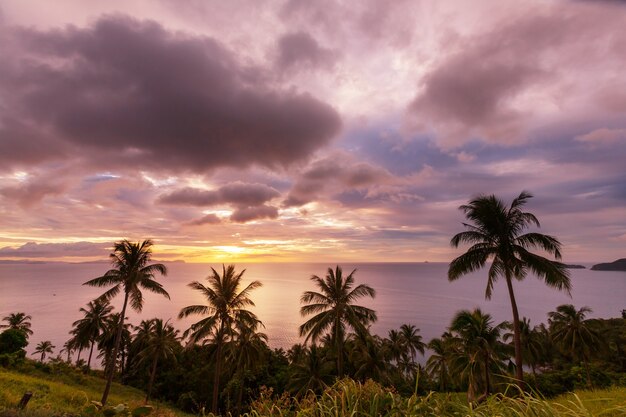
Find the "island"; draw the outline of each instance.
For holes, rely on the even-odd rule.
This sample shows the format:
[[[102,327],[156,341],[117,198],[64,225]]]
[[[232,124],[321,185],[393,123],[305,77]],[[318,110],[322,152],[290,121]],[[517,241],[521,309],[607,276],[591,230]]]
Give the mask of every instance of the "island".
[[[604,271],[626,271],[626,258],[622,258],[610,263],[602,263],[591,266],[591,270]]]
[[[582,265],[570,264],[565,264],[565,268],[570,269],[586,269],[586,267]]]

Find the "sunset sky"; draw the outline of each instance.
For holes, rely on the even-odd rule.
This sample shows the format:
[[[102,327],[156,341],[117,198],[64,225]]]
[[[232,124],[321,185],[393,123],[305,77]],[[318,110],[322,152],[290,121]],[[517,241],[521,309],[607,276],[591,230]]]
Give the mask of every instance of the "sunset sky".
[[[557,236],[563,243],[566,262],[601,262],[626,257],[626,3],[615,1],[333,1],[329,0],[247,1],[45,1],[2,0],[0,10],[0,260],[105,260],[114,240],[154,238],[156,259],[193,262],[374,261],[449,261],[461,251],[448,245],[453,234],[462,230],[463,215],[457,208],[473,196],[493,193],[508,201],[525,189],[536,195],[527,206],[542,222],[541,232]]]

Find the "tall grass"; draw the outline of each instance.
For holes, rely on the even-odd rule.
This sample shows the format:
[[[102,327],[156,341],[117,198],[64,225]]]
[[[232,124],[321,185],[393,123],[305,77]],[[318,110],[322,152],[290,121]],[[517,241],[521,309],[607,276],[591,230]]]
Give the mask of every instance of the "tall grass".
[[[260,399],[254,403],[252,411],[245,416],[250,417],[393,417],[414,416],[437,417],[555,417],[626,416],[626,392],[624,388],[572,394],[553,400],[548,400],[519,391],[494,395],[479,405],[473,406],[464,401],[463,397],[458,395],[433,393],[423,396],[414,395],[405,399],[392,390],[383,388],[371,381],[362,384],[345,378],[326,390],[319,398],[310,397],[299,400],[287,397],[272,398],[271,392],[264,392]]]

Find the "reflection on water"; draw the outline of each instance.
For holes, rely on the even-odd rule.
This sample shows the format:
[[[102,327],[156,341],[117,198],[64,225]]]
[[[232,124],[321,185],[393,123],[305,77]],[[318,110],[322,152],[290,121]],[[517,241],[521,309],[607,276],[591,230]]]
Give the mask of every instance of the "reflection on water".
[[[376,299],[363,299],[362,304],[377,310],[379,321],[372,326],[373,333],[385,335],[389,329],[408,323],[417,325],[426,341],[441,334],[457,310],[479,306],[494,316],[495,320],[509,320],[511,316],[509,301],[504,282],[497,282],[492,301],[484,301],[485,272],[477,272],[452,283],[446,280],[447,264],[437,263],[382,263],[378,264],[342,264],[345,274],[356,268],[356,283],[367,283],[376,289]],[[67,339],[72,322],[81,317],[78,309],[104,291],[100,289],[81,285],[86,281],[102,274],[108,269],[108,265],[101,263],[75,264],[52,263],[48,264],[0,264],[0,318],[12,312],[22,311],[31,315],[34,334],[30,340],[30,349],[42,340],[51,340],[57,347],[56,354]],[[298,327],[303,321],[299,312],[302,291],[315,289],[309,279],[312,274],[323,276],[329,264],[283,263],[279,264],[240,264],[237,268],[247,268],[243,281],[260,280],[264,286],[253,292],[251,297],[256,303],[254,310],[265,325],[271,347],[286,348],[299,341]],[[525,281],[514,283],[521,316],[530,317],[532,325],[546,320],[546,314],[560,304],[572,303],[579,307],[586,305],[593,309],[592,317],[619,317],[622,309],[626,308],[626,273],[583,270],[571,270],[573,287],[571,299],[564,293],[548,288],[531,275]],[[171,295],[171,301],[159,296],[147,295],[144,309],[141,315],[131,312],[128,316],[135,325],[142,319],[155,317],[170,318],[178,328],[185,329],[199,317],[176,320],[180,308],[188,305],[205,303],[200,294],[188,288],[187,284],[194,280],[202,280],[208,275],[211,265],[171,263],[167,277],[160,280]],[[121,295],[113,302],[117,309],[121,306]],[[222,265],[212,265],[220,270]]]

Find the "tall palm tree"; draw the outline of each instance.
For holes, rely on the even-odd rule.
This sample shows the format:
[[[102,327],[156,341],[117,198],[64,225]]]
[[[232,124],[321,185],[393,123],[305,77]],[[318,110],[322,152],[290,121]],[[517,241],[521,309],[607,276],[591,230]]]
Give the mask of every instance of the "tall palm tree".
[[[113,267],[102,276],[88,281],[84,285],[103,287],[112,287],[98,298],[108,302],[123,290],[124,300],[117,331],[113,357],[117,357],[122,336],[127,306],[129,301],[131,308],[140,313],[144,303],[142,289],[164,296],[169,299],[169,295],[162,285],[155,280],[155,274],[167,275],[167,270],[165,265],[159,263],[150,265],[153,242],[149,239],[142,242],[132,243],[127,240],[123,240],[115,243],[110,257]],[[108,397],[116,366],[112,366],[107,370],[106,383],[101,402],[104,406]]]
[[[120,339],[119,348],[116,356],[114,353],[117,337],[117,332],[121,318],[120,313],[114,313],[109,315],[106,321],[104,330],[98,339],[98,348],[101,353],[97,356],[102,359],[106,375],[111,367],[115,369],[119,364],[122,374],[125,367],[125,359],[132,337],[131,332],[132,324],[124,322],[122,327],[122,331]]]
[[[191,345],[204,340],[209,337],[213,337],[216,345],[216,355],[212,402],[212,411],[217,414],[220,375],[222,370],[223,354],[225,344],[234,337],[236,326],[255,327],[260,322],[254,313],[245,308],[255,305],[249,297],[252,290],[262,286],[261,282],[253,281],[240,291],[242,277],[246,270],[236,273],[234,264],[227,267],[223,266],[222,276],[212,267],[212,273],[206,278],[208,286],[196,281],[189,283],[189,287],[202,293],[207,301],[207,305],[193,305],[183,308],[178,315],[179,319],[194,315],[201,315],[206,317],[195,323],[183,333],[183,337],[188,337]]]
[[[55,347],[56,346],[52,345],[51,341],[42,341],[37,345],[35,350],[33,353],[33,355],[37,354],[41,354],[40,361],[42,363],[45,359],[46,354],[52,354]]]
[[[375,290],[367,284],[360,284],[353,288],[355,269],[344,279],[341,267],[336,266],[335,270],[328,268],[326,277],[323,279],[315,275],[310,278],[320,290],[320,292],[308,291],[304,292],[301,298],[301,303],[310,303],[301,307],[300,312],[302,316],[315,315],[299,327],[300,336],[306,336],[305,342],[310,340],[314,343],[329,330],[334,345],[335,353],[337,357],[337,371],[339,376],[343,378],[343,346],[345,339],[345,330],[348,326],[358,333],[367,333],[366,325],[377,321],[376,311],[353,303],[358,299],[367,296],[375,298]]]
[[[471,223],[463,223],[467,230],[457,234],[451,239],[451,245],[456,248],[462,243],[472,244],[467,252],[456,258],[449,264],[448,279],[453,281],[468,273],[481,269],[490,259],[492,263],[489,268],[485,297],[490,300],[495,282],[502,277],[506,280],[513,316],[516,379],[523,385],[523,365],[519,314],[513,288],[513,280],[523,280],[530,271],[551,287],[569,292],[571,287],[569,273],[563,264],[530,252],[531,249],[539,249],[551,255],[556,259],[561,259],[561,243],[554,237],[535,232],[523,233],[530,225],[541,226],[534,213],[521,211],[532,195],[524,191],[508,207],[494,195],[476,197],[467,204],[459,207]]]
[[[483,313],[478,307],[472,311],[466,310],[459,311],[453,318],[450,330],[457,334],[460,342],[460,349],[456,362],[457,371],[469,380],[468,397],[470,402],[474,400],[480,385],[483,385],[483,394],[478,401],[485,398],[491,393],[491,374],[493,368],[501,368],[502,344],[500,340],[501,333],[507,326],[506,322],[494,326],[491,315]]]
[[[592,350],[599,343],[599,334],[592,329],[585,318],[587,314],[592,312],[591,308],[585,306],[577,310],[573,305],[569,304],[557,306],[556,311],[548,313],[550,329],[554,342],[564,351],[572,356],[573,359],[583,360],[587,376],[587,383],[590,388],[593,387],[589,367],[589,357]]]
[[[88,303],[86,308],[80,308],[79,312],[83,313],[84,317],[74,322],[72,325],[76,331],[76,337],[89,343],[90,349],[87,365],[88,370],[89,369],[95,344],[101,334],[106,328],[107,321],[113,308],[108,301],[97,299]]]
[[[34,333],[31,329],[31,323],[32,317],[22,312],[17,313],[12,313],[2,319],[8,324],[4,325],[0,325],[0,329],[14,329],[22,331],[27,338]]]
[[[151,361],[150,375],[145,402],[149,401],[151,394],[157,370],[158,360],[176,359],[176,351],[180,346],[178,334],[178,330],[175,330],[172,325],[167,322],[164,323],[162,319],[156,318],[150,321],[150,330],[144,346],[138,353],[138,363],[145,361]]]

